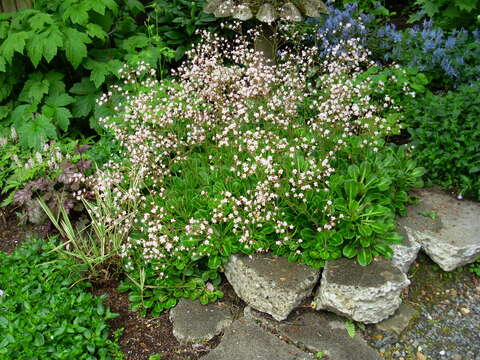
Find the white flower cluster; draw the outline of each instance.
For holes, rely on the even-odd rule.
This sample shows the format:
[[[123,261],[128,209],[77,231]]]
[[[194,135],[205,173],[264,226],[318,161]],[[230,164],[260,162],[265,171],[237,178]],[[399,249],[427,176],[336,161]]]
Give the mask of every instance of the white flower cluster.
[[[108,176],[89,179],[98,192],[111,190],[120,211],[132,199],[141,199],[145,202],[127,228],[135,226],[145,234],[145,240],[130,240],[123,248],[123,256],[140,247],[145,261],[155,263],[161,271],[178,255],[207,256],[212,248],[221,246],[221,229],[229,229],[244,250],[263,251],[267,245],[258,234],[267,223],[274,227],[277,247],[292,241],[301,242],[294,223],[285,219],[284,207],[305,204],[316,194],[321,193],[324,201],[320,209],[325,216],[317,224],[317,231],[333,228],[340,219],[334,218],[328,190],[329,177],[335,170],[331,165],[336,153],[351,136],[361,135],[365,137],[364,146],[376,147],[376,138],[391,131],[393,125],[381,116],[383,110],[394,106],[392,99],[385,99],[384,105],[371,102],[369,81],[357,82],[357,74],[370,65],[368,54],[353,41],[349,45],[351,52],[332,55],[321,64],[322,73],[317,80],[321,86],[311,89],[308,75],[314,64],[313,51],[306,49],[295,54],[284,52],[278,64],[269,64],[242,36],[230,42],[214,34],[205,32],[201,43],[188,53],[189,61],[172,73],[177,80],[172,84],[157,81],[153,70],[141,63],[137,69],[122,68],[123,86],[116,86],[99,100],[100,104],[108,103],[113,95],[119,95],[125,100],[114,108],[118,115],[100,120],[123,146],[126,163],[109,162],[105,168]],[[196,149],[209,149],[208,170],[211,174],[222,173],[227,181],[242,183],[241,190],[235,192],[225,190],[210,194],[211,189],[198,188],[198,197],[211,199],[213,206],[202,215],[182,214],[171,204],[176,199],[168,199],[173,180],[182,176],[182,164],[188,164]],[[298,106],[308,100],[313,116],[307,119],[301,116]],[[127,181],[134,176],[136,181]]]

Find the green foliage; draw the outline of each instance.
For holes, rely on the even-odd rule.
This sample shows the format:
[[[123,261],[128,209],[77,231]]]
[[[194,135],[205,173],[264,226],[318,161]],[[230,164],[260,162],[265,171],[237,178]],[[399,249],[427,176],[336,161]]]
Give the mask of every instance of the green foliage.
[[[370,79],[370,87],[372,94],[377,100],[387,96],[393,99],[396,105],[404,106],[411,102],[411,98],[417,96],[421,96],[427,92],[430,80],[425,74],[420,72],[416,69],[411,67],[402,67],[398,66],[394,67],[371,66],[359,76],[357,81],[361,82],[368,78]],[[380,84],[385,84],[384,90],[380,92],[373,90],[378,88]]]
[[[356,6],[356,10],[360,13],[371,14],[376,15],[381,17],[384,16],[386,17],[391,16],[396,14],[388,10],[386,6],[386,1],[368,0],[359,0],[361,1],[353,0],[337,0],[334,2],[334,6],[342,10],[346,5],[353,4]]]
[[[477,261],[471,264],[467,267],[469,271],[473,273],[477,276],[480,277],[480,260],[477,260]]]
[[[304,230],[301,234],[303,241],[301,247],[306,249],[298,260],[303,263],[317,267],[325,261],[337,259],[343,256],[349,258],[356,258],[360,265],[366,266],[377,256],[389,257],[393,254],[389,244],[402,242],[402,237],[394,231],[396,226],[395,219],[396,214],[406,215],[406,205],[409,201],[408,190],[414,187],[421,187],[423,184],[421,180],[424,170],[416,166],[416,162],[411,159],[405,147],[383,146],[376,152],[372,150],[365,151],[354,140],[351,145],[338,157],[337,170],[330,180],[330,191],[334,196],[333,204],[335,209],[335,217],[339,219],[335,228],[331,230],[325,230],[315,235],[310,231]],[[310,228],[306,223],[305,229]],[[313,202],[310,207],[316,206]]]
[[[78,190],[79,183],[71,177],[76,173],[86,173],[90,166],[89,155],[83,153],[82,148],[88,148],[90,140],[86,139],[81,143],[76,140],[66,139],[59,141],[50,141],[46,143],[37,151],[30,149],[23,149],[16,134],[15,136],[6,133],[5,137],[0,135],[0,151],[0,184],[1,190],[0,194],[5,197],[0,206],[6,206],[12,203],[17,192],[23,191],[22,201],[17,202],[16,205],[25,205],[25,201],[30,204],[30,200],[36,196],[41,196],[46,200],[51,200],[53,193],[62,195],[65,201],[71,201],[73,191]],[[26,210],[28,214],[28,208],[20,207],[20,211]]]
[[[191,43],[197,38],[195,31],[200,28],[208,27],[211,30],[217,29],[216,24],[217,20],[213,15],[204,13],[203,10],[206,1],[200,0],[189,1],[185,0],[154,0],[151,6],[152,11],[149,13],[148,28],[157,36],[162,35],[167,46],[176,50],[175,55],[175,60],[181,59]]]
[[[90,128],[99,130],[96,120],[102,116],[95,101],[104,88],[106,82],[111,83],[117,80],[118,71],[124,62],[132,64],[143,61],[164,73],[166,63],[176,58],[180,59],[189,45],[195,38],[195,30],[212,22],[214,18],[202,13],[203,1],[159,1],[151,7],[145,8],[139,0],[91,0],[43,1],[34,1],[34,8],[0,15],[0,126],[16,128],[23,148],[39,149],[41,143],[49,139],[56,139],[62,133],[72,134]],[[137,24],[137,18],[148,17],[149,25]]]
[[[148,360],[160,360],[162,359],[162,355],[160,354],[153,354],[155,355],[150,355]]]
[[[344,325],[347,332],[349,336],[349,337],[354,338],[356,334],[356,331],[355,324],[352,320],[348,319],[347,318],[344,322]]]
[[[0,358],[5,359],[118,359],[123,357],[118,345],[110,340],[107,321],[117,316],[102,304],[104,297],[95,297],[84,289],[90,284],[77,281],[79,276],[70,273],[70,263],[56,257],[52,251],[54,244],[38,240],[26,243],[10,255],[0,252],[0,288],[4,292],[0,297],[0,328],[2,335],[0,342]]]
[[[459,195],[465,195],[480,200],[480,128],[478,120],[480,116],[480,100],[478,96],[480,89],[480,82],[468,86],[464,86],[455,91],[451,91],[446,94],[429,94],[411,103],[406,114],[413,145],[415,146],[415,159],[427,169],[427,178],[448,189],[455,189]]]
[[[427,17],[434,19],[435,24],[445,29],[460,28],[475,28],[480,22],[480,0],[416,0],[415,3],[420,9],[419,11],[412,15],[409,20],[411,23],[419,20],[426,16]]]

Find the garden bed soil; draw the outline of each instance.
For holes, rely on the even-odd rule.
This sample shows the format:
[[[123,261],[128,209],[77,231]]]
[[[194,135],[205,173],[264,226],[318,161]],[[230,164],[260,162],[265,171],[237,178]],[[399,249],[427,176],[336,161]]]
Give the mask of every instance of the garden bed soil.
[[[15,248],[19,247],[24,240],[29,237],[37,236],[45,239],[50,230],[50,226],[34,226],[30,225],[20,226],[18,223],[18,217],[15,213],[14,209],[10,207],[0,208],[0,251],[11,253]]]
[[[207,353],[218,345],[220,340],[218,336],[209,341],[204,343],[185,345],[180,344],[173,335],[171,323],[169,319],[169,312],[165,311],[158,317],[142,317],[130,310],[130,303],[128,299],[128,293],[122,293],[117,290],[119,282],[113,280],[109,281],[93,283],[92,293],[99,296],[103,294],[108,295],[103,304],[110,307],[110,311],[120,315],[109,321],[112,336],[118,329],[124,329],[119,339],[119,343],[122,351],[125,355],[125,360],[148,360],[151,355],[161,354],[160,360],[196,360]],[[237,316],[243,312],[244,303],[238,298],[229,284],[224,279],[221,288],[225,295],[221,301],[227,303],[231,309],[238,310]]]

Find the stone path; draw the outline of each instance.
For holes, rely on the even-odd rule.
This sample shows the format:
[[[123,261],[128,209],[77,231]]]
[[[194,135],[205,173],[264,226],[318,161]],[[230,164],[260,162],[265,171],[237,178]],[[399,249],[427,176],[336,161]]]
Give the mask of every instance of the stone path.
[[[451,270],[480,258],[480,204],[457,200],[436,190],[424,189],[417,192],[421,200],[419,204],[409,207],[409,216],[398,220],[399,231],[406,235],[405,242],[394,247],[394,255],[392,260],[380,258],[367,267],[360,266],[353,260],[341,259],[327,263],[320,277],[320,271],[265,254],[250,256],[233,255],[225,267],[225,274],[236,293],[247,305],[243,314],[234,319],[233,312],[220,303],[203,306],[191,300],[182,300],[170,314],[174,329],[174,334],[180,342],[202,342],[224,332],[219,345],[203,358],[207,360],[287,359],[374,360],[382,359],[378,352],[368,345],[358,331],[351,337],[346,329],[346,324],[353,324],[349,319],[368,324],[377,324],[377,329],[389,333],[402,334],[419,311],[402,303],[402,295],[411,283],[406,273],[422,248],[443,270]],[[310,307],[307,301],[314,296]]]
[[[226,359],[233,360],[250,360],[254,359],[273,360],[310,360],[315,358],[312,355],[301,350],[296,347],[281,340],[254,322],[246,319],[239,319],[231,327],[227,329],[219,346],[210,352],[204,359],[207,360],[222,360]]]

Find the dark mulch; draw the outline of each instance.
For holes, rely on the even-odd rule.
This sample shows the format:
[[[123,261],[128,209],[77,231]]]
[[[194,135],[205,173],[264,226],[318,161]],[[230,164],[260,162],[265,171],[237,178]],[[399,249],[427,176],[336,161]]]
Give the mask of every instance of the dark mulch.
[[[196,360],[218,345],[219,341],[218,336],[207,343],[183,345],[179,343],[173,335],[172,330],[172,325],[169,319],[169,313],[167,310],[158,317],[142,317],[130,310],[130,303],[128,299],[128,293],[120,293],[117,289],[119,282],[111,280],[93,284],[92,292],[96,295],[108,294],[108,296],[104,302],[105,305],[110,307],[110,311],[120,315],[108,322],[111,327],[111,334],[120,329],[124,329],[119,341],[122,351],[125,355],[127,360],[148,360],[149,356],[156,354],[161,354],[161,360]],[[221,301],[228,303],[232,308],[242,312],[244,304],[235,294],[230,285],[226,281],[222,281],[221,289],[226,294]]]
[[[31,226],[33,225],[23,226],[19,225],[19,221],[17,216],[12,208],[6,207],[8,208],[0,208],[0,251],[3,251],[7,253],[11,253],[16,248],[20,246],[23,241],[29,237],[40,237],[45,238],[51,229],[50,226]]]

